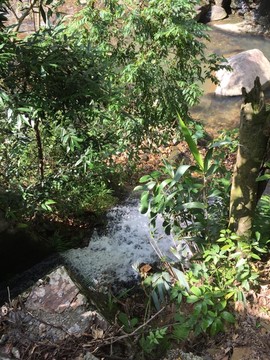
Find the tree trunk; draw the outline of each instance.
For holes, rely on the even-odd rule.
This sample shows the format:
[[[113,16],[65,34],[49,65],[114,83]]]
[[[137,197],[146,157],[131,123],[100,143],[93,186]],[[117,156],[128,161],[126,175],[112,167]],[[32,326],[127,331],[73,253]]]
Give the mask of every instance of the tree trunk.
[[[239,143],[236,162],[233,175],[232,182],[230,205],[229,225],[230,229],[240,235],[249,236],[251,235],[254,214],[257,203],[261,194],[259,187],[262,185],[256,180],[264,167],[264,163],[267,161],[270,130],[270,117],[265,105],[264,96],[258,76],[254,83],[254,87],[248,94],[245,88],[242,89],[244,99],[241,108],[239,136]]]

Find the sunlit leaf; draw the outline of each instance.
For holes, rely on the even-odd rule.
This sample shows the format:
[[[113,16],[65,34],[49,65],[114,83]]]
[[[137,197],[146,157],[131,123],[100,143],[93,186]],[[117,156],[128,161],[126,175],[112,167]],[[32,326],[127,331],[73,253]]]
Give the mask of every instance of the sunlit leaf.
[[[198,149],[196,144],[193,139],[189,131],[184,122],[181,118],[179,114],[178,115],[179,122],[186,141],[193,156],[200,169],[203,171],[204,167],[204,164],[203,159]]]
[[[179,285],[184,287],[187,291],[189,289],[189,285],[186,278],[185,274],[180,270],[174,267],[172,267],[172,271],[173,270],[175,275],[176,275],[179,282]]]
[[[198,287],[193,286],[190,288],[190,292],[191,292],[198,297],[200,297],[202,294],[201,289]]]
[[[205,205],[203,203],[199,202],[191,202],[183,204],[183,207],[187,209],[205,209]]]
[[[149,206],[149,196],[150,196],[148,192],[144,192],[141,197],[140,208],[140,212],[143,214],[147,213]]]

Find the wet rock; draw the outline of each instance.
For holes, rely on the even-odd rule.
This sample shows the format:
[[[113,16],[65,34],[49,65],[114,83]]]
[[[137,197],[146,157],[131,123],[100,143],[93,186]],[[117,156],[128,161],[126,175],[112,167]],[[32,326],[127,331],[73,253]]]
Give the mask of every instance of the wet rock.
[[[247,91],[250,91],[253,87],[256,76],[259,76],[263,89],[268,88],[270,83],[270,63],[261,51],[257,49],[254,49],[242,52],[228,59],[228,64],[231,66],[232,70],[231,72],[223,69],[218,71],[216,74],[217,77],[220,82],[215,91],[216,95],[231,96],[237,96],[242,94],[242,87],[245,87]]]

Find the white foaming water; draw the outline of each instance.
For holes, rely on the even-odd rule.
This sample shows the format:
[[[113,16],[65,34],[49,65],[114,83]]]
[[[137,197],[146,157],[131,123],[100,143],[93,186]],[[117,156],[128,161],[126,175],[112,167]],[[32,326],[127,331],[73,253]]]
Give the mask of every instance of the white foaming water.
[[[172,237],[164,235],[161,229],[155,239],[151,239],[148,217],[139,213],[139,203],[137,199],[129,199],[125,204],[113,208],[108,214],[108,228],[105,235],[99,236],[96,232],[92,237],[88,247],[80,249],[72,249],[62,254],[68,266],[70,267],[82,277],[87,285],[103,289],[109,286],[113,286],[118,283],[125,283],[134,282],[138,277],[138,272],[133,268],[142,263],[153,263],[159,260],[158,256],[150,242],[157,244],[162,254],[172,259],[176,260],[169,249],[175,245]]]

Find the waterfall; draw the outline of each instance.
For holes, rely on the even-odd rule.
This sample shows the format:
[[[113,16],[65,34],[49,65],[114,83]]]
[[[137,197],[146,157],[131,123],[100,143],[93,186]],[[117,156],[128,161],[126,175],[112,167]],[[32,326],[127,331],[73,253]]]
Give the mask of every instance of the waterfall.
[[[147,215],[140,214],[139,210],[139,199],[129,198],[125,203],[110,210],[107,216],[108,220],[108,225],[106,231],[100,236],[96,231],[90,240],[88,247],[77,249],[68,250],[62,254],[68,266],[80,276],[88,286],[104,291],[108,287],[116,288],[120,284],[128,284],[136,282],[138,278],[138,266],[143,263],[154,263],[160,260],[154,248],[158,246],[158,248],[165,257],[170,261],[177,260],[171,252],[170,248],[175,246],[173,238],[164,234],[161,228],[162,221],[159,219],[157,232],[154,238],[150,235],[149,221]]]

